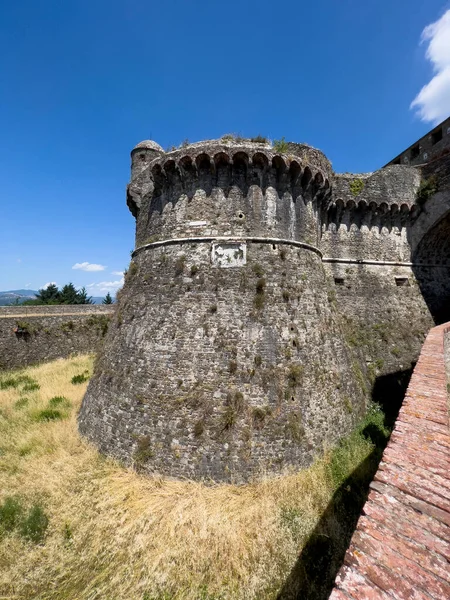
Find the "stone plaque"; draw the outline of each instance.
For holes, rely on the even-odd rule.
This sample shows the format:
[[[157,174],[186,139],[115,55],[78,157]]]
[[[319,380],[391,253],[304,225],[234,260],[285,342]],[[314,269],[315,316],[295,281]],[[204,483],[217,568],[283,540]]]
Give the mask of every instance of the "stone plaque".
[[[212,244],[211,259],[212,265],[222,268],[240,267],[246,265],[246,252],[247,248],[245,242],[213,242]]]

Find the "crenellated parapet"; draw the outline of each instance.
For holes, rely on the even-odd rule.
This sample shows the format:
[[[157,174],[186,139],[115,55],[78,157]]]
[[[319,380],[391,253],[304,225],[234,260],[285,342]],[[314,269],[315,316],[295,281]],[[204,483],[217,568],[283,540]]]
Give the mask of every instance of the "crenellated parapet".
[[[369,204],[374,201],[377,205],[382,203],[412,206],[416,200],[416,193],[421,180],[421,172],[417,168],[398,166],[390,166],[372,173],[358,174],[336,174],[333,179],[333,200],[341,199],[346,203],[349,199],[358,202],[362,200]]]
[[[269,235],[313,243],[317,241],[317,216],[323,202],[331,193],[330,179],[332,175],[331,164],[320,151],[302,144],[287,144],[285,153],[278,153],[268,144],[222,140],[199,142],[164,154],[158,147],[143,148],[139,144],[132,152],[132,174],[127,200],[131,211],[137,218],[137,246],[166,238],[199,235]]]
[[[390,231],[394,228],[401,229],[408,227],[414,220],[419,213],[420,208],[417,204],[409,205],[405,203],[399,205],[395,203],[389,204],[385,201],[378,205],[374,200],[369,203],[363,200],[345,199],[339,198],[328,205],[322,223],[322,231],[336,231],[339,227],[343,226],[349,229],[353,226],[358,229],[365,227],[370,230],[375,228],[381,231],[384,228]]]
[[[390,231],[394,228],[401,229],[410,225],[420,212],[420,208],[416,201],[416,196],[421,178],[420,171],[411,167],[391,166],[374,173],[364,174],[336,174],[332,181],[332,193],[327,204],[323,204],[322,221],[322,231],[335,231],[344,225],[348,230],[352,227],[360,229],[364,226],[370,229],[376,228],[380,230],[386,228]]]

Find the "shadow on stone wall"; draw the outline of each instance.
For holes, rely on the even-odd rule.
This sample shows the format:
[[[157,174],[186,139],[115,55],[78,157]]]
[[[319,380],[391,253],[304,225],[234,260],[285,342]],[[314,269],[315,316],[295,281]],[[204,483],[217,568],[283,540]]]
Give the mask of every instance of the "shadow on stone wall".
[[[277,596],[277,600],[326,600],[330,595],[336,575],[342,563],[369,491],[369,485],[375,475],[385,447],[389,439],[381,429],[372,424],[366,427],[363,433],[374,445],[374,449],[364,462],[359,465],[337,490],[317,526],[304,547],[282,589]],[[378,377],[372,391],[372,399],[381,405],[385,414],[384,425],[392,430],[404,397],[414,366],[409,369]]]
[[[441,266],[443,267],[427,268],[418,266],[414,266],[413,271],[418,283],[423,297],[435,324],[439,325],[450,320],[450,266]]]

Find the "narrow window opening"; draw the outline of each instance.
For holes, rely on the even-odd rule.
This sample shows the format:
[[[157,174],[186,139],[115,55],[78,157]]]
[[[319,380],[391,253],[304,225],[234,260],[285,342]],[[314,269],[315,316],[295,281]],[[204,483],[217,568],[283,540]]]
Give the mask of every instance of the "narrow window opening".
[[[432,133],[432,144],[434,145],[440,141],[441,141],[443,137],[442,128],[440,128],[440,129]]]
[[[419,145],[417,145],[412,148],[411,149],[410,155],[412,160],[418,157],[420,153],[420,149]]]
[[[410,286],[410,283],[408,278],[406,277],[395,277],[395,280],[396,286]]]
[[[345,281],[344,278],[340,277],[335,277],[334,279],[335,285],[338,285],[343,286]]]

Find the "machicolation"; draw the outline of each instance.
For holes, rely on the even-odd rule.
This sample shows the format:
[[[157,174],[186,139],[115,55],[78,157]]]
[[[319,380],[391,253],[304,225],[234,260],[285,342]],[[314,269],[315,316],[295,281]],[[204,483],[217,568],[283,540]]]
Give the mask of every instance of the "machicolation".
[[[439,190],[424,206],[417,202],[417,192],[423,178],[421,168],[393,165],[369,175],[336,175],[322,152],[303,144],[283,143],[286,152],[278,153],[268,143],[224,138],[187,145],[167,153],[153,141],[140,142],[132,151],[131,179],[127,192],[127,203],[136,220],[136,245],[122,292],[79,415],[79,429],[103,451],[146,472],[176,477],[239,482],[308,465],[319,453],[350,431],[366,411],[374,376],[408,371],[433,320],[440,320],[449,297],[450,244],[442,257],[437,249],[450,230],[450,197],[445,179],[440,176]]]

